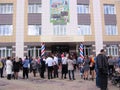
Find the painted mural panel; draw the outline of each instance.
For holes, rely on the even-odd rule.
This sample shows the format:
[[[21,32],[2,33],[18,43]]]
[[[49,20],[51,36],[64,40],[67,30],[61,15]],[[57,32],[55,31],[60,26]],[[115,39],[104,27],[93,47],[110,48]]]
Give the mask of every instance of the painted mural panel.
[[[69,0],[50,0],[50,22],[54,24],[67,24],[69,21]]]

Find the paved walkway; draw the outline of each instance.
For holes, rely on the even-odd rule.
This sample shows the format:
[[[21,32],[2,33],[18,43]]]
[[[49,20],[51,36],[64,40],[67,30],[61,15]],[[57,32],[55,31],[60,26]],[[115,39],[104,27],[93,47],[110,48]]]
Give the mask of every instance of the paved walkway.
[[[6,78],[2,78],[2,80],[0,77],[0,90],[99,90],[95,85],[95,81],[85,80],[81,79],[78,73],[75,73],[76,79],[76,80],[71,81],[68,79],[60,79],[60,78],[48,80],[49,79],[41,79],[38,74],[37,77],[33,77],[32,73],[28,75],[30,76],[29,79],[25,80],[21,78],[22,73],[21,75],[20,73],[20,78],[17,80],[7,80]],[[114,86],[113,86],[110,82],[108,86],[109,90],[120,90],[120,89]]]

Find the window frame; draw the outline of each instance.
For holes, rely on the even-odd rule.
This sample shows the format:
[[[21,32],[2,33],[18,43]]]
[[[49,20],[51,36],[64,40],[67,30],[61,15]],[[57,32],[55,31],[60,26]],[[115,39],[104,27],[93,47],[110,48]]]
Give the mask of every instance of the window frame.
[[[28,13],[42,13],[42,8],[41,3],[32,3],[34,4],[29,3],[28,6]],[[38,9],[38,7],[39,7],[39,8]],[[40,10],[39,11],[39,9],[40,9]]]
[[[89,14],[90,12],[90,5],[88,4],[78,4],[77,7],[77,13],[80,14]],[[88,8],[88,9],[87,10],[87,8]]]
[[[106,48],[106,52],[108,56],[112,55],[113,56],[118,56],[119,54],[119,47],[116,45],[111,45],[107,47]],[[117,53],[116,51],[117,49]]]
[[[108,35],[113,36],[118,35],[118,32],[117,25],[105,25],[105,34]]]
[[[114,4],[104,4],[104,14],[109,14],[113,15],[116,14],[116,9]],[[113,11],[113,9],[114,9],[114,10]]]
[[[31,36],[40,36],[42,32],[42,28],[40,24],[35,24],[37,25],[28,25],[28,35]],[[32,32],[29,31],[30,27],[33,29],[33,27],[36,31],[34,33],[34,30],[30,31]],[[39,29],[40,30],[37,29],[38,27]]]
[[[12,36],[13,34],[13,25],[0,25],[0,36]]]
[[[77,33],[78,33],[78,35],[83,35],[83,36],[86,36],[86,35],[91,35],[92,33],[91,33],[91,25],[78,25],[78,30]],[[82,27],[82,28],[81,27]],[[81,28],[81,29],[80,28]]]
[[[0,14],[12,14],[13,12],[13,3],[4,3],[2,4],[1,2],[0,7]]]
[[[66,25],[54,25],[53,28],[53,34],[57,36],[62,36],[66,35]]]

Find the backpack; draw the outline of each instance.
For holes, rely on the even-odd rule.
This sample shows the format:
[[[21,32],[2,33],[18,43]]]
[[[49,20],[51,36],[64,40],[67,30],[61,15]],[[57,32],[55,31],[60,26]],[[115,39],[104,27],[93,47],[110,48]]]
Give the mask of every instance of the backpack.
[[[0,68],[4,67],[3,66],[3,64],[0,60]]]

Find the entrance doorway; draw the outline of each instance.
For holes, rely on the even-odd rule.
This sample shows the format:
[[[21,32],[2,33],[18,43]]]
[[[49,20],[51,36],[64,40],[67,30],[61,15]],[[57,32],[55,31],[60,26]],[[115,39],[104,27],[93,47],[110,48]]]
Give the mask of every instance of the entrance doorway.
[[[53,45],[51,46],[52,52],[53,53],[60,53],[65,52],[69,52],[69,46],[67,45]]]
[[[85,46],[84,47],[84,51],[83,49],[84,55],[84,56],[88,55],[88,56],[92,54],[92,46],[88,45],[87,45]]]

